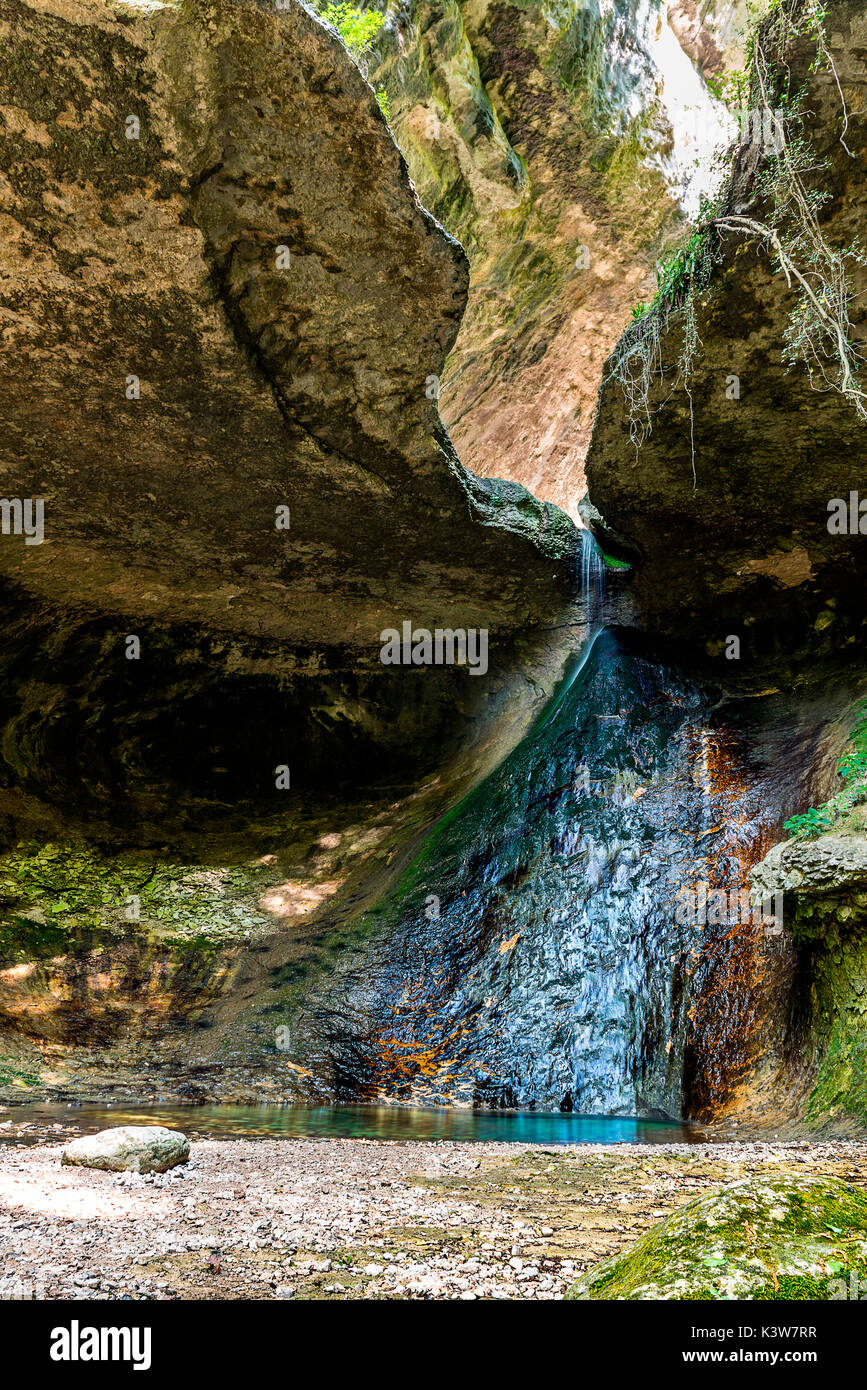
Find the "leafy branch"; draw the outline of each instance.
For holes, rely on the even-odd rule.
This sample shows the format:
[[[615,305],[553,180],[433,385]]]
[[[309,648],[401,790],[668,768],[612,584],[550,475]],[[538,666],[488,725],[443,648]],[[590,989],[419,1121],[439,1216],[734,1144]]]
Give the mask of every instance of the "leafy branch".
[[[839,761],[837,771],[846,784],[840,793],[822,806],[809,808],[804,812],[793,816],[783,824],[792,838],[810,838],[832,828],[837,821],[858,802],[867,798],[867,700],[862,700],[856,707],[856,720],[851,739],[851,746]]]
[[[353,59],[360,65],[370,50],[370,44],[384,26],[385,16],[373,10],[362,10],[345,0],[313,0],[317,10],[324,20],[336,29]],[[383,87],[375,91],[377,101],[385,118],[389,119],[388,95]]]

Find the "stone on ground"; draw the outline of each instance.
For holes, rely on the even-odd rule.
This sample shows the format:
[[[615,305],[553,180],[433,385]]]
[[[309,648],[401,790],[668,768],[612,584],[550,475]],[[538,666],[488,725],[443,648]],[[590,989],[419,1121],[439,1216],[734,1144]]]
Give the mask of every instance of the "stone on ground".
[[[110,1171],[163,1172],[188,1160],[190,1151],[189,1141],[182,1133],[160,1126],[121,1126],[77,1139],[65,1147],[62,1156],[62,1164],[92,1167]]]
[[[566,1298],[580,1300],[660,1300],[679,1299],[842,1300],[867,1289],[867,1193],[839,1179],[777,1176],[747,1178],[684,1206],[621,1253],[598,1264],[571,1288]]]

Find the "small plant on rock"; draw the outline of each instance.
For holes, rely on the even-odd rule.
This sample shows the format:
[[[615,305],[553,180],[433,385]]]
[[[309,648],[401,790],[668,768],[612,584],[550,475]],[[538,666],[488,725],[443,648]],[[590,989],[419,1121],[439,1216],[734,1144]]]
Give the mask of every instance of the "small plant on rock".
[[[792,838],[813,838],[832,828],[847,811],[867,796],[867,700],[862,700],[856,707],[856,722],[851,738],[851,746],[840,760],[837,770],[845,785],[839,794],[820,807],[813,807],[790,818],[784,823],[784,827]]]

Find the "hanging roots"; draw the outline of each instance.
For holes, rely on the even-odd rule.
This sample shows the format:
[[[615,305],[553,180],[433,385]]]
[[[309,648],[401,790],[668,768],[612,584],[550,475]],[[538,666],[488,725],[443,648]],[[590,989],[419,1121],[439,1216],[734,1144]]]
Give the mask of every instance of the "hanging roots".
[[[806,179],[824,167],[803,135],[800,112],[804,89],[791,98],[785,86],[774,107],[775,77],[768,54],[781,54],[797,35],[814,40],[816,53],[810,72],[826,69],[833,74],[842,109],[841,145],[851,155],[846,139],[849,120],[840,82],[825,36],[820,0],[779,0],[768,19],[752,34],[749,46],[753,132],[774,132],[757,185],[760,202],[769,209],[766,221],[706,207],[688,242],[661,269],[653,302],[634,311],[635,319],[616,348],[610,375],[620,382],[628,405],[631,438],[638,449],[652,429],[651,392],[664,375],[662,342],[673,325],[682,332],[674,390],[685,389],[690,405],[693,483],[695,470],[690,379],[699,341],[696,311],[698,294],[707,286],[723,233],[751,238],[764,245],[796,295],[784,336],[784,362],[805,365],[813,389],[839,391],[862,419],[867,420],[867,396],[858,378],[862,358],[854,345],[850,309],[855,296],[849,276],[852,264],[866,264],[857,242],[839,249],[830,245],[821,228],[817,213],[830,195],[807,185]]]

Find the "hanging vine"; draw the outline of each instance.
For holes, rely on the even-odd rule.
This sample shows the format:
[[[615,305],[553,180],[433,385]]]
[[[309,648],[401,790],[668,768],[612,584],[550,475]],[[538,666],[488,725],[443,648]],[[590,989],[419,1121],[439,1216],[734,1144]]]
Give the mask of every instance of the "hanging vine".
[[[813,389],[839,391],[862,419],[867,420],[867,395],[860,382],[861,355],[854,344],[850,311],[854,296],[850,270],[866,260],[856,242],[841,248],[833,247],[823,232],[818,213],[831,194],[815,186],[815,176],[830,164],[819,158],[804,135],[802,110],[807,83],[794,95],[789,90],[790,72],[773,61],[798,37],[810,37],[816,49],[809,75],[824,69],[832,73],[842,109],[840,142],[847,153],[849,117],[842,89],[824,29],[826,12],[819,0],[772,0],[769,13],[751,30],[746,72],[728,75],[717,92],[742,102],[749,93],[752,139],[765,137],[765,157],[756,181],[757,202],[766,210],[765,220],[724,211],[721,203],[704,202],[688,241],[660,268],[656,293],[651,303],[633,309],[633,323],[617,346],[609,376],[619,381],[627,399],[631,437],[638,450],[652,428],[651,398],[655,384],[664,378],[662,342],[671,328],[679,328],[681,341],[673,390],[684,389],[689,400],[693,481],[696,486],[691,380],[699,340],[697,310],[699,295],[707,287],[725,233],[742,236],[762,244],[796,296],[785,328],[783,359],[787,365],[805,364]]]

